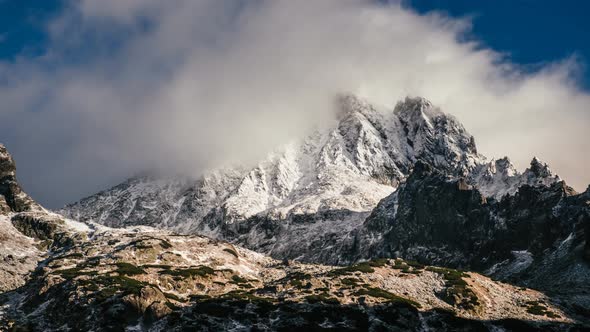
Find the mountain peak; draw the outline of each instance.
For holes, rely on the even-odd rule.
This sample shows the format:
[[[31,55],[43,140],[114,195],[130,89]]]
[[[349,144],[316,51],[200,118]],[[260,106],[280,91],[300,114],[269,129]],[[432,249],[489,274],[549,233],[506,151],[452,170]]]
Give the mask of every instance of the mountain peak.
[[[9,153],[6,148],[3,144],[0,144],[0,179],[9,176],[14,176],[16,167],[14,161],[12,157]]]
[[[553,174],[549,167],[546,163],[541,162],[537,157],[533,157],[531,161],[529,169],[535,176],[540,177],[551,177],[554,175]]]
[[[434,106],[430,101],[423,97],[411,97],[407,96],[404,100],[397,103],[394,109],[394,113],[402,118],[409,119],[417,119],[421,118],[427,120],[438,115],[443,115],[439,108]]]
[[[517,171],[512,163],[508,157],[504,157],[494,161],[495,172],[504,176],[513,176],[518,173],[517,172]]]
[[[17,212],[22,212],[40,207],[27,194],[23,192],[16,179],[16,168],[14,160],[4,145],[0,144],[0,213]]]
[[[411,106],[415,108],[426,108],[431,107],[434,105],[428,99],[420,96],[410,97],[412,96],[406,96],[404,100],[397,103],[397,105],[403,106],[407,106],[405,108]]]
[[[374,110],[372,106],[368,101],[361,98],[353,94],[342,94],[336,97],[337,117],[338,121],[342,121],[352,116],[358,115],[359,113],[365,115],[366,113]]]

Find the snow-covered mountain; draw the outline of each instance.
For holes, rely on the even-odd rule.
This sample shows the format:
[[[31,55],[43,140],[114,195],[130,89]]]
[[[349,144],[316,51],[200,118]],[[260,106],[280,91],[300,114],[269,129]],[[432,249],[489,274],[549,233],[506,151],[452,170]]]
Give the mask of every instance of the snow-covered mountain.
[[[183,178],[137,177],[66,207],[59,212],[73,219],[95,222],[114,227],[145,225],[187,233],[203,234],[231,241],[276,257],[328,263],[344,263],[342,244],[352,239],[353,235],[380,200],[388,196],[404,182],[418,159],[427,163],[448,175],[464,178],[467,184],[478,187],[487,196],[499,198],[505,194],[513,194],[521,184],[546,185],[559,180],[541,163],[522,174],[518,173],[507,159],[489,161],[477,151],[474,139],[454,117],[443,112],[424,98],[407,98],[390,110],[379,109],[366,101],[350,95],[338,98],[340,108],[336,125],[279,148],[256,166],[250,169],[237,168],[215,170],[196,180]]]
[[[516,329],[562,331],[579,331],[585,324],[542,292],[495,281],[480,274],[421,264],[401,259],[375,259],[344,267],[308,264],[278,260],[225,242],[198,235],[183,235],[143,226],[112,228],[90,222],[81,223],[47,211],[25,195],[16,182],[14,162],[1,146],[0,170],[5,171],[1,198],[5,208],[0,213],[0,329],[8,331],[248,331],[336,330],[357,331],[406,331],[509,330]],[[18,197],[23,204],[15,205],[13,197]]]

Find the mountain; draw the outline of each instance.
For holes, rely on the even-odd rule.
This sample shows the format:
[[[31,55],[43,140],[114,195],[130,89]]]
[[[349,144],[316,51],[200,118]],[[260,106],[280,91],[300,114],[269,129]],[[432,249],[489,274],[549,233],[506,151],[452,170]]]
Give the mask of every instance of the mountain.
[[[417,260],[422,263],[477,271],[501,280],[542,290],[581,317],[590,317],[590,294],[586,286],[590,282],[589,191],[577,193],[535,157],[524,172],[517,171],[508,158],[490,160],[478,153],[474,139],[457,120],[423,98],[407,98],[397,104],[393,110],[380,109],[361,99],[348,95],[339,98],[338,122],[332,127],[315,133],[278,149],[253,168],[220,169],[210,172],[199,179],[148,177],[133,178],[120,185],[65,207],[59,212],[71,218],[111,226],[146,225],[187,234],[201,234],[224,240],[279,259],[294,259],[301,262],[346,265],[365,260],[385,257]]]
[[[525,286],[544,290],[585,317],[590,317],[590,290],[587,286],[590,282],[590,243],[588,239],[590,227],[590,188],[583,193],[577,193],[562,181],[543,186],[543,181],[522,184],[513,195],[506,194],[499,199],[487,197],[477,188],[466,184],[463,179],[451,178],[425,163],[418,163],[409,179],[394,193],[380,202],[357,235],[353,252],[358,255],[355,259],[374,257],[401,257],[444,266],[479,271],[498,279]],[[545,177],[551,172],[534,158],[529,169],[522,176],[527,179],[537,176]]]
[[[280,148],[252,169],[234,168],[211,171],[197,180],[148,176],[133,178],[117,186],[67,206],[58,212],[73,219],[95,222],[112,227],[145,225],[187,234],[202,234],[229,241],[280,259],[295,259],[307,262],[338,264],[350,264],[355,253],[349,253],[358,232],[362,231],[363,223],[380,201],[393,193],[407,180],[417,161],[428,164],[447,176],[463,179],[467,185],[476,187],[485,197],[498,199],[507,194],[514,195],[521,185],[546,186],[561,180],[535,158],[536,165],[520,174],[507,158],[489,161],[477,151],[474,139],[454,117],[444,113],[424,98],[407,98],[390,110],[379,109],[368,102],[347,94],[338,99],[339,110],[337,124]]]
[[[449,174],[467,174],[486,160],[476,150],[474,139],[454,117],[443,113],[423,98],[409,98],[398,104],[392,112],[385,112],[358,98],[348,95],[339,98],[338,123],[332,128],[314,133],[279,149],[251,169],[223,169],[212,171],[197,180],[179,178],[145,177],[133,178],[113,188],[84,199],[59,211],[68,217],[83,221],[91,221],[113,227],[144,225],[167,229],[188,234],[203,234],[231,241],[277,258],[297,258],[304,261],[337,263],[340,259],[338,251],[330,249],[335,240],[343,239],[360,226],[380,200],[388,196],[406,179],[417,159],[426,160]]]
[[[47,211],[24,194],[16,181],[14,163],[3,147],[0,169],[10,169],[10,191],[3,188],[6,197],[18,197],[28,204],[14,205],[12,199],[5,199],[9,208],[0,212],[0,246],[11,249],[0,262],[2,289],[0,295],[0,329],[14,331],[179,331],[194,330],[213,331],[230,330],[234,331],[335,330],[343,331],[416,330],[459,331],[484,330],[521,330],[578,331],[585,328],[551,298],[538,291],[495,281],[480,274],[427,265],[401,259],[373,259],[344,267],[307,264],[286,260],[282,261],[218,240],[198,235],[185,235],[143,226],[112,228],[91,222],[81,223]],[[6,276],[11,273],[22,276],[20,283]],[[23,263],[16,270],[14,261]]]

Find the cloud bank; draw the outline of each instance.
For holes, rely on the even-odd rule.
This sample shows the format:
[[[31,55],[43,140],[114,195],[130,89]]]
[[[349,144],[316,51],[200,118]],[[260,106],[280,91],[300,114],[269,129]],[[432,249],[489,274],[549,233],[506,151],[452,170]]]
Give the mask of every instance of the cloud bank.
[[[198,175],[205,170],[229,162],[251,162],[263,156],[267,151],[316,125],[330,122],[333,95],[350,91],[381,105],[391,106],[406,95],[421,95],[458,117],[475,137],[480,151],[490,157],[509,156],[522,170],[535,155],[550,164],[559,175],[580,190],[590,183],[590,142],[587,131],[590,127],[590,95],[577,87],[575,79],[581,65],[574,58],[547,64],[533,72],[510,63],[505,57],[474,41],[465,41],[470,28],[470,21],[453,19],[440,14],[420,16],[397,3],[386,5],[367,0],[292,1],[288,0],[176,0],[83,0],[70,3],[46,25],[50,38],[45,52],[39,56],[22,56],[13,61],[0,63],[0,138],[14,154],[19,166],[19,177],[32,196],[53,208],[109,186],[141,170],[157,168]]]

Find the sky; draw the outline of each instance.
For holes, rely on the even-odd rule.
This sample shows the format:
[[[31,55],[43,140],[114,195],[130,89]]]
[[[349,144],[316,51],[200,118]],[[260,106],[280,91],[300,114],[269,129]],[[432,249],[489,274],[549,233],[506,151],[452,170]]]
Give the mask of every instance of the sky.
[[[511,61],[521,64],[531,66],[533,70],[544,64],[572,56],[578,56],[582,62],[587,63],[590,58],[590,42],[588,35],[590,28],[590,23],[587,19],[586,14],[590,9],[590,3],[586,1],[572,0],[491,0],[476,1],[468,0],[409,0],[405,4],[421,13],[437,10],[444,12],[453,17],[471,17],[473,26],[471,37],[479,39],[487,46],[506,55]],[[590,88],[590,73],[587,69],[580,72],[580,82],[585,89]]]
[[[320,1],[254,0],[75,0],[0,0],[0,141],[6,145],[17,161],[18,176],[26,191],[46,206],[55,208],[111,186],[148,168],[199,176],[203,171],[229,163],[253,163],[278,145],[316,126],[330,123],[333,116],[332,101],[335,93],[350,92],[389,108],[406,95],[421,95],[457,117],[475,137],[479,150],[492,159],[508,155],[521,172],[536,155],[577,190],[584,190],[589,183],[590,143],[586,135],[590,125],[590,74],[586,67],[590,58],[589,23],[581,17],[590,7],[585,1],[498,0],[494,1],[444,0],[324,0]]]

